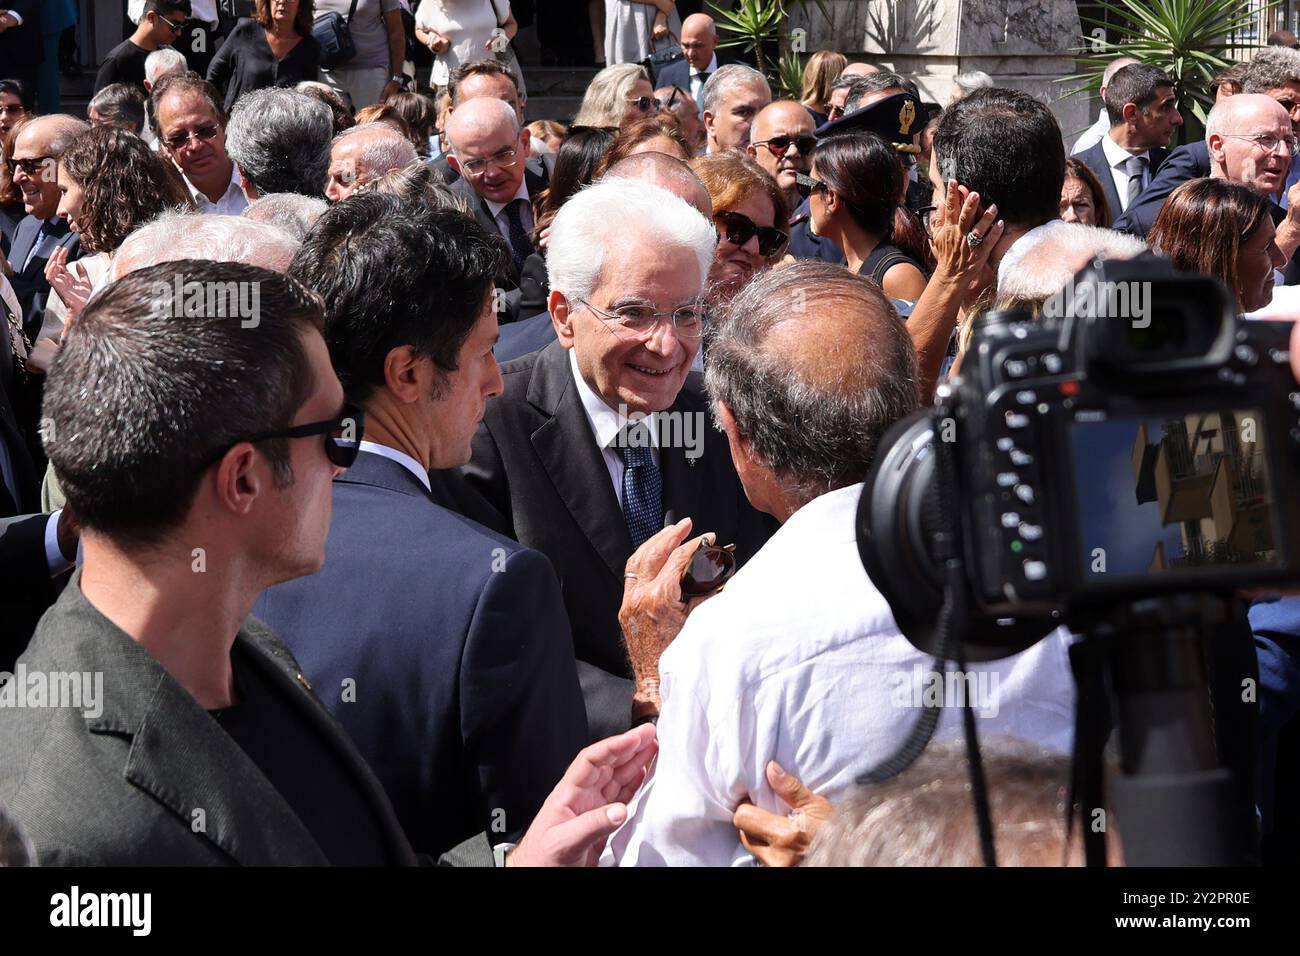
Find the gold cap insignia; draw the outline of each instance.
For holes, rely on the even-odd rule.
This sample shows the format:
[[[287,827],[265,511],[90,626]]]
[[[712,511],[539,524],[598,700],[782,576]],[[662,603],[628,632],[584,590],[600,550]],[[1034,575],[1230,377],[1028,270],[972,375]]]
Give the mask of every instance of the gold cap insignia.
[[[901,135],[910,135],[910,129],[916,118],[916,110],[914,102],[909,98],[904,103],[899,114],[899,130]]]

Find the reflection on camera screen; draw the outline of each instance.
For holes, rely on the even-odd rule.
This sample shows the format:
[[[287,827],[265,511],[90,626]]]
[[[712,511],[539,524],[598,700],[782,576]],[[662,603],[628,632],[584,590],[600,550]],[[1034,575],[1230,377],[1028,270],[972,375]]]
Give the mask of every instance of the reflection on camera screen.
[[[1078,507],[1080,557],[1086,578],[1129,576],[1222,564],[1269,566],[1279,562],[1276,546],[1278,529],[1265,446],[1265,417],[1256,409],[1103,419],[1082,414],[1068,426]]]

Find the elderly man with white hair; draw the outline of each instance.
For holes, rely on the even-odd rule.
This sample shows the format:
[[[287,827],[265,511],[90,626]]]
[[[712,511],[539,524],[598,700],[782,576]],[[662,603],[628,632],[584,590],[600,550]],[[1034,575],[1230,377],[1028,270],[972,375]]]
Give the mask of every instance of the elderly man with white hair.
[[[226,134],[226,149],[238,168],[244,192],[250,202],[267,193],[294,192],[312,196],[323,196],[330,156],[330,145],[334,135],[332,112],[324,103],[296,90],[277,88],[265,88],[245,94],[233,108]]]
[[[720,68],[711,75],[701,91],[700,103],[707,140],[706,151],[710,153],[732,148],[744,149],[749,142],[751,126],[759,112],[772,101],[771,89],[766,78],[756,70],[742,64],[729,64]]]
[[[295,239],[301,241],[314,225],[316,221],[329,207],[325,200],[294,193],[278,193],[261,197],[245,209],[241,216],[252,221],[270,224],[282,230]]]
[[[152,93],[153,89],[164,79],[170,76],[182,74],[187,71],[187,61],[183,55],[171,47],[163,47],[152,52],[145,60],[145,72],[144,87],[147,92]]]
[[[1147,251],[1147,244],[1132,236],[1093,226],[1057,220],[1048,223],[1008,251],[999,264],[997,290],[1000,298],[1010,297],[1040,303],[1061,291],[1081,269],[1094,259],[1131,259]]]
[[[408,139],[386,123],[372,122],[353,127],[338,134],[332,142],[325,194],[329,202],[339,202],[351,195],[358,189],[392,171],[406,167],[417,161],[418,155]]]
[[[605,180],[575,194],[552,223],[547,258],[550,280],[549,312],[559,341],[503,366],[504,393],[488,402],[469,464],[461,470],[461,501],[449,504],[551,559],[558,574],[571,624],[591,733],[597,738],[628,726],[636,689],[639,703],[652,691],[649,683],[635,689],[618,622],[627,562],[635,549],[659,533],[666,550],[678,548],[692,535],[714,534],[719,545],[735,544],[737,560],[744,563],[764,541],[770,527],[746,500],[720,434],[709,425],[699,377],[690,371],[705,329],[702,296],[717,239],[710,220],[678,196],[642,181]]]
[[[530,135],[527,127],[521,127],[516,111],[507,103],[492,97],[477,97],[461,104],[449,117],[445,130],[451,146],[447,162],[461,176],[450,188],[467,200],[480,224],[505,238],[511,252],[507,286],[513,288],[519,285],[523,263],[536,251],[531,239],[535,223],[532,201],[546,185],[539,168],[528,161]]]

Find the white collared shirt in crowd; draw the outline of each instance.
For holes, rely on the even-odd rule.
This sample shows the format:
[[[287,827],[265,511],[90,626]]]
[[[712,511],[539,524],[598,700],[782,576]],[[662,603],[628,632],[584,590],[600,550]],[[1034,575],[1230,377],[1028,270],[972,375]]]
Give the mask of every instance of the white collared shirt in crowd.
[[[485,198],[484,201],[498,226],[500,233],[509,243],[510,229],[510,223],[505,211],[509,203],[519,199],[530,200],[525,174],[521,180],[518,188],[512,199],[505,203],[501,203]],[[535,226],[531,202],[526,202],[521,211],[521,222],[526,232],[531,235]],[[517,161],[526,162],[527,156],[517,154]]]
[[[579,370],[575,349],[569,349],[570,366],[583,407],[598,447],[601,451],[618,503],[622,507],[624,463],[618,449],[617,440],[621,430],[632,422],[627,418],[621,417],[618,410],[611,408],[588,384]],[[649,430],[652,455],[657,466],[659,462],[657,414],[651,414],[644,419]]]
[[[1135,156],[1146,160],[1141,183],[1144,190],[1150,182],[1151,177],[1150,160],[1150,152],[1131,153],[1118,144],[1108,134],[1101,139],[1104,154],[1120,200],[1121,210],[1115,211],[1115,218],[1128,209],[1128,190],[1129,174],[1125,167],[1129,159]]]
[[[711,74],[718,69],[716,51],[704,70],[697,69],[693,66],[689,66],[689,74],[690,92],[694,101],[697,105],[697,110],[701,120],[703,115],[702,90],[706,81],[703,76],[704,72]]]
[[[226,190],[216,202],[211,201],[186,178],[186,183],[199,212],[226,215],[240,215],[249,204],[246,196],[243,190],[238,166],[232,162],[232,179]]]
[[[660,661],[662,708],[658,723],[658,754],[651,775],[630,803],[628,821],[608,840],[601,865],[743,865],[753,862],[732,824],[732,814],[742,799],[782,816],[790,811],[766,784],[765,766],[773,759],[814,791],[836,802],[855,786],[855,778],[890,756],[909,734],[919,716],[933,662],[901,636],[887,604],[862,567],[855,538],[855,515],[862,484],[826,493],[797,511],[719,594],[695,609]],[[1073,736],[1074,687],[1068,662],[1069,636],[1062,630],[1008,660],[970,666],[970,687],[988,692],[973,702],[982,741],[1006,734],[1058,752],[1068,752]],[[961,736],[961,708],[947,707],[941,715],[936,739]]]
[[[1108,114],[1104,106],[1103,106],[1095,123],[1081,134],[1074,144],[1071,150],[1071,155],[1076,155],[1090,148],[1097,143],[1108,133],[1110,126]]]
[[[363,440],[357,444],[359,451],[377,455],[398,463],[415,476],[418,481],[425,487],[427,491],[431,491],[431,482],[427,470],[416,460],[408,454],[400,450],[379,443]]]

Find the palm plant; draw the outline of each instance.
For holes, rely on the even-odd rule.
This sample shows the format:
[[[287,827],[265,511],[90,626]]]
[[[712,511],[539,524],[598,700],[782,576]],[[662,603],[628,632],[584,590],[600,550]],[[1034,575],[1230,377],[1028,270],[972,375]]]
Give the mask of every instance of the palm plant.
[[[1095,27],[1092,36],[1082,37],[1084,48],[1091,54],[1077,58],[1090,69],[1059,81],[1080,84],[1066,95],[1098,91],[1105,66],[1118,56],[1130,56],[1141,62],[1158,68],[1171,75],[1185,123],[1179,130],[1179,142],[1186,142],[1197,137],[1213,104],[1208,87],[1216,74],[1232,64],[1230,55],[1234,50],[1254,48],[1257,44],[1233,42],[1231,37],[1251,30],[1258,17],[1262,21],[1274,4],[1253,10],[1239,0],[1098,0],[1098,5],[1116,20],[1110,23],[1091,17],[1080,17],[1084,25]],[[1113,41],[1102,39],[1107,28],[1118,38]]]
[[[774,87],[780,94],[782,98],[796,100],[801,99],[803,92],[803,82],[804,64],[802,58],[796,53],[792,52],[788,54],[782,54],[776,66],[774,81]]]
[[[709,5],[718,31],[729,37],[718,44],[722,47],[741,47],[754,55],[756,65],[760,72],[767,72],[765,45],[789,39],[782,30],[789,17],[787,0],[735,0],[731,10],[725,9],[710,0]],[[810,2],[815,4],[828,23],[832,21],[824,0],[793,0],[800,8],[806,8]],[[782,76],[778,65],[777,85],[781,84]]]

